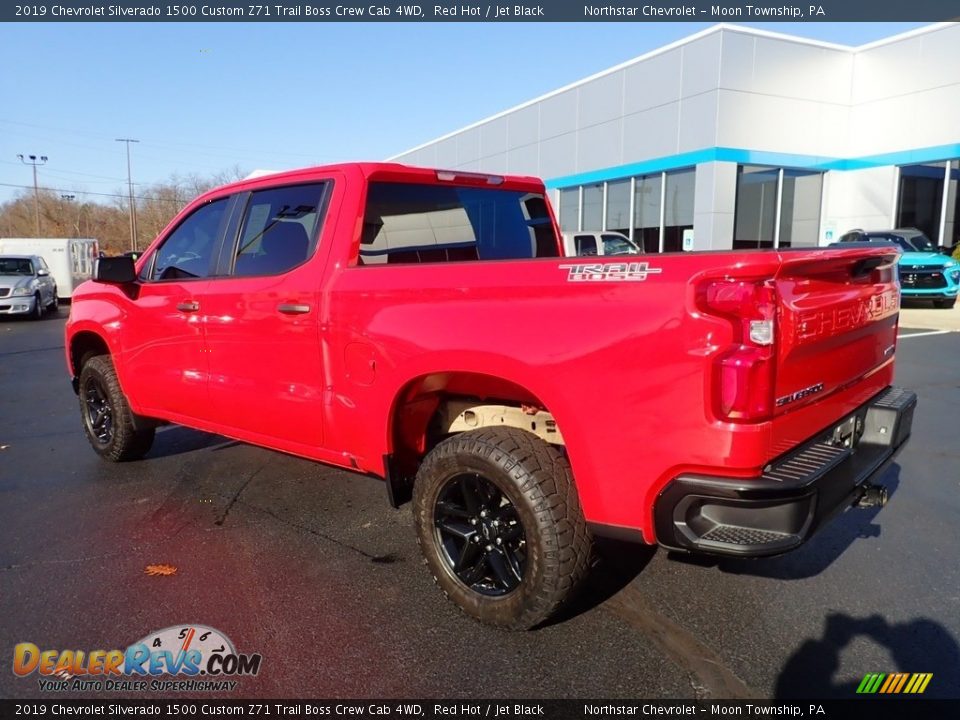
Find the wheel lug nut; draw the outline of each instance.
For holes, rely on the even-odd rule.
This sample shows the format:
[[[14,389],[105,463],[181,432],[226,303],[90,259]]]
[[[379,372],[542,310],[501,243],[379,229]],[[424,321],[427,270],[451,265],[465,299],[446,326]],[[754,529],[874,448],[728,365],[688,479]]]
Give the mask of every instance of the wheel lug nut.
[[[485,549],[488,551],[488,552],[493,550],[493,546],[488,544]]]
[[[470,524],[472,525],[476,525],[478,522],[477,518],[471,518],[470,520]]]
[[[498,546],[502,544],[502,539],[498,537],[495,541],[496,545],[498,545]]]

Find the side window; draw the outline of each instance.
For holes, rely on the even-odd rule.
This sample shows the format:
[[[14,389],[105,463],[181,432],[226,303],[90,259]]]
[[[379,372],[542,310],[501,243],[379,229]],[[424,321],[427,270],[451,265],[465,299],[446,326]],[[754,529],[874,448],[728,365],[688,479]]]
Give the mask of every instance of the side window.
[[[576,235],[574,239],[575,243],[576,254],[579,256],[594,256],[598,254],[598,249],[595,236],[590,234],[584,235]]]
[[[204,278],[210,275],[214,253],[229,200],[224,198],[209,203],[197,209],[177,226],[156,251],[152,260],[145,265],[140,280],[163,281],[161,280]]]
[[[543,195],[509,190],[441,185],[374,182],[369,186],[360,247],[358,265],[398,264],[554,257],[559,255],[559,245]]]
[[[240,276],[274,275],[285,272],[302,263],[312,256],[316,247],[325,183],[268,189],[252,193],[243,216],[239,242],[236,249],[233,275]]]

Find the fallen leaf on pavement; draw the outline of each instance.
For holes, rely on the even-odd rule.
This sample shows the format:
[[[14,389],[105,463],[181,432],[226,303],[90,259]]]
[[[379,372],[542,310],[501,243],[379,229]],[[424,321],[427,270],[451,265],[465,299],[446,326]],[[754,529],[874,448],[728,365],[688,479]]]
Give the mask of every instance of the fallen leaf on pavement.
[[[166,564],[155,564],[146,566],[144,573],[150,576],[168,576],[176,574],[177,571],[177,567]]]

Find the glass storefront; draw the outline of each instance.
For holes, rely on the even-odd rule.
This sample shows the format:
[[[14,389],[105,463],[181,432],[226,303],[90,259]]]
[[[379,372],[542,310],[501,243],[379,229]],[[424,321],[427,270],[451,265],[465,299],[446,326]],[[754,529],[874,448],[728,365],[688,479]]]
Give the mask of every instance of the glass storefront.
[[[649,253],[681,251],[684,231],[692,230],[694,213],[695,167],[678,170],[559,190],[559,221],[563,232],[584,231],[615,231],[624,234]]]

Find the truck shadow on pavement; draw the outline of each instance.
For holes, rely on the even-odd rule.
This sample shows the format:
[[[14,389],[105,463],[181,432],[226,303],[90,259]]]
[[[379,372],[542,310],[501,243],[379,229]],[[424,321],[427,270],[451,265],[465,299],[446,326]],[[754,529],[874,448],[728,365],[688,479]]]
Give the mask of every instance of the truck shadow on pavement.
[[[776,557],[750,559],[725,558],[706,556],[691,556],[675,553],[669,554],[670,560],[707,567],[715,567],[726,573],[787,580],[803,579],[816,576],[825,570],[854,543],[881,536],[881,526],[873,521],[884,511],[879,507],[862,509],[852,508],[829,521],[812,539],[797,549]],[[886,488],[891,502],[899,485],[900,466],[895,462],[877,482]]]
[[[774,695],[776,699],[797,698],[853,698],[865,674],[877,672],[933,673],[933,677],[923,694],[925,698],[939,698],[957,697],[959,692],[956,669],[960,663],[960,650],[955,640],[943,626],[933,620],[920,618],[904,623],[892,624],[879,614],[859,619],[839,612],[826,616],[823,637],[806,641],[786,662],[777,679]],[[850,679],[842,680],[835,677],[840,668],[841,652],[856,639],[866,638],[888,651],[896,667],[863,667],[862,674]]]
[[[630,584],[643,570],[656,554],[657,548],[605,538],[595,539],[593,563],[589,575],[572,601],[568,603],[556,614],[540,627],[545,627],[566,622],[603,604]]]
[[[222,436],[176,425],[169,425],[158,428],[154,443],[147,457],[152,458],[166,457],[189,453],[198,450],[209,448],[215,451],[233,447],[242,443]]]

